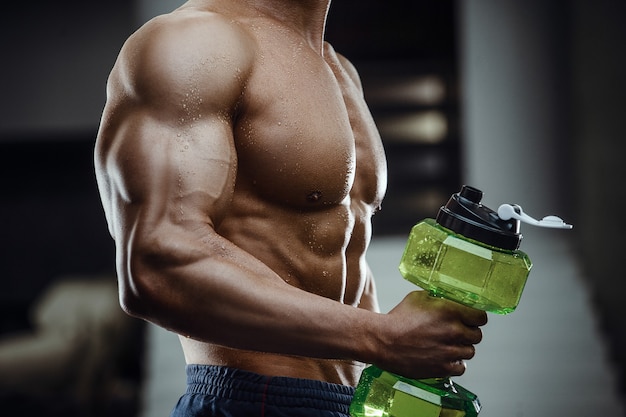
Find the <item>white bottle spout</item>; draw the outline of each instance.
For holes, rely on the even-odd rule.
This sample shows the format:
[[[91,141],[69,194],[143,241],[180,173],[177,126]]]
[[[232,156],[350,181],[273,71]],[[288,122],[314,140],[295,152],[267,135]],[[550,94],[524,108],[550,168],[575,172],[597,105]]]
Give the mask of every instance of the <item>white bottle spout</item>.
[[[502,204],[498,209],[497,213],[501,220],[506,220],[515,219],[531,225],[549,228],[568,229],[572,229],[574,225],[567,224],[560,218],[556,216],[547,216],[540,220],[535,219],[523,212],[523,211],[520,205]]]

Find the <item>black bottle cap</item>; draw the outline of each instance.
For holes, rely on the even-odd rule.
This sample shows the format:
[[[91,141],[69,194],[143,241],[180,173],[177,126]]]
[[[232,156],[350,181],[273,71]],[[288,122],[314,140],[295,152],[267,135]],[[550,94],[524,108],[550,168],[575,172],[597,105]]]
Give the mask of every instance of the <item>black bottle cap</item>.
[[[522,238],[519,220],[512,219],[507,221],[500,219],[496,212],[481,204],[483,192],[473,187],[464,185],[459,193],[453,194],[446,204],[439,210],[436,221],[442,226],[467,238],[492,246],[508,250],[514,250],[518,249]]]

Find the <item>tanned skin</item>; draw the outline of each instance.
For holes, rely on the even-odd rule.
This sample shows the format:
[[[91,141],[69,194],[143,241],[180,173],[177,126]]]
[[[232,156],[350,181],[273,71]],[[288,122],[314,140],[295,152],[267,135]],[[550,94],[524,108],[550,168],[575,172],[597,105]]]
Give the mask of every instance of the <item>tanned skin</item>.
[[[465,370],[462,360],[473,357],[487,314],[415,290],[387,315],[378,311],[374,281],[365,257],[371,234],[371,217],[380,208],[386,186],[386,162],[381,140],[364,99],[358,75],[353,66],[324,41],[324,27],[330,0],[191,0],[172,13],[151,20],[130,37],[124,45],[109,78],[106,103],[96,145],[95,159],[98,183],[110,231],[116,243],[120,301],[125,311],[179,334],[187,363],[229,366],[268,375],[307,378],[355,386],[364,363],[374,363],[387,370],[414,378],[459,375]]]

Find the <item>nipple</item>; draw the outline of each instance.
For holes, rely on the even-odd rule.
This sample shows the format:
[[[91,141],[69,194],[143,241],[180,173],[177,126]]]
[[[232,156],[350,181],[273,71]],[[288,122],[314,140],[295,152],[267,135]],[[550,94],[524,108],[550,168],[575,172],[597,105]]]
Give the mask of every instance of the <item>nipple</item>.
[[[320,191],[314,191],[309,194],[306,197],[309,202],[315,202],[319,201],[322,197],[322,192]]]

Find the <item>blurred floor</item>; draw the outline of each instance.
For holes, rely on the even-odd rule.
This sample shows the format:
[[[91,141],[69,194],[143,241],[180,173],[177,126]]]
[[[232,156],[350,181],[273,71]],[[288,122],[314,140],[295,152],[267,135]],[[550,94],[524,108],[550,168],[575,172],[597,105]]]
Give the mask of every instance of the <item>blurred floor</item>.
[[[617,393],[616,380],[607,357],[607,349],[599,332],[580,271],[567,241],[565,232],[527,232],[522,247],[533,260],[534,266],[518,309],[509,316],[489,315],[489,323],[484,329],[484,341],[478,346],[476,358],[468,362],[468,371],[457,382],[479,395],[483,406],[480,417],[549,417],[560,416],[577,417],[626,416]],[[150,325],[147,376],[142,417],[162,417],[168,415],[185,386],[184,361],[176,336]],[[377,279],[382,311],[388,311],[414,287],[399,276],[397,266],[406,237],[381,237],[373,240],[368,256],[371,267]]]

